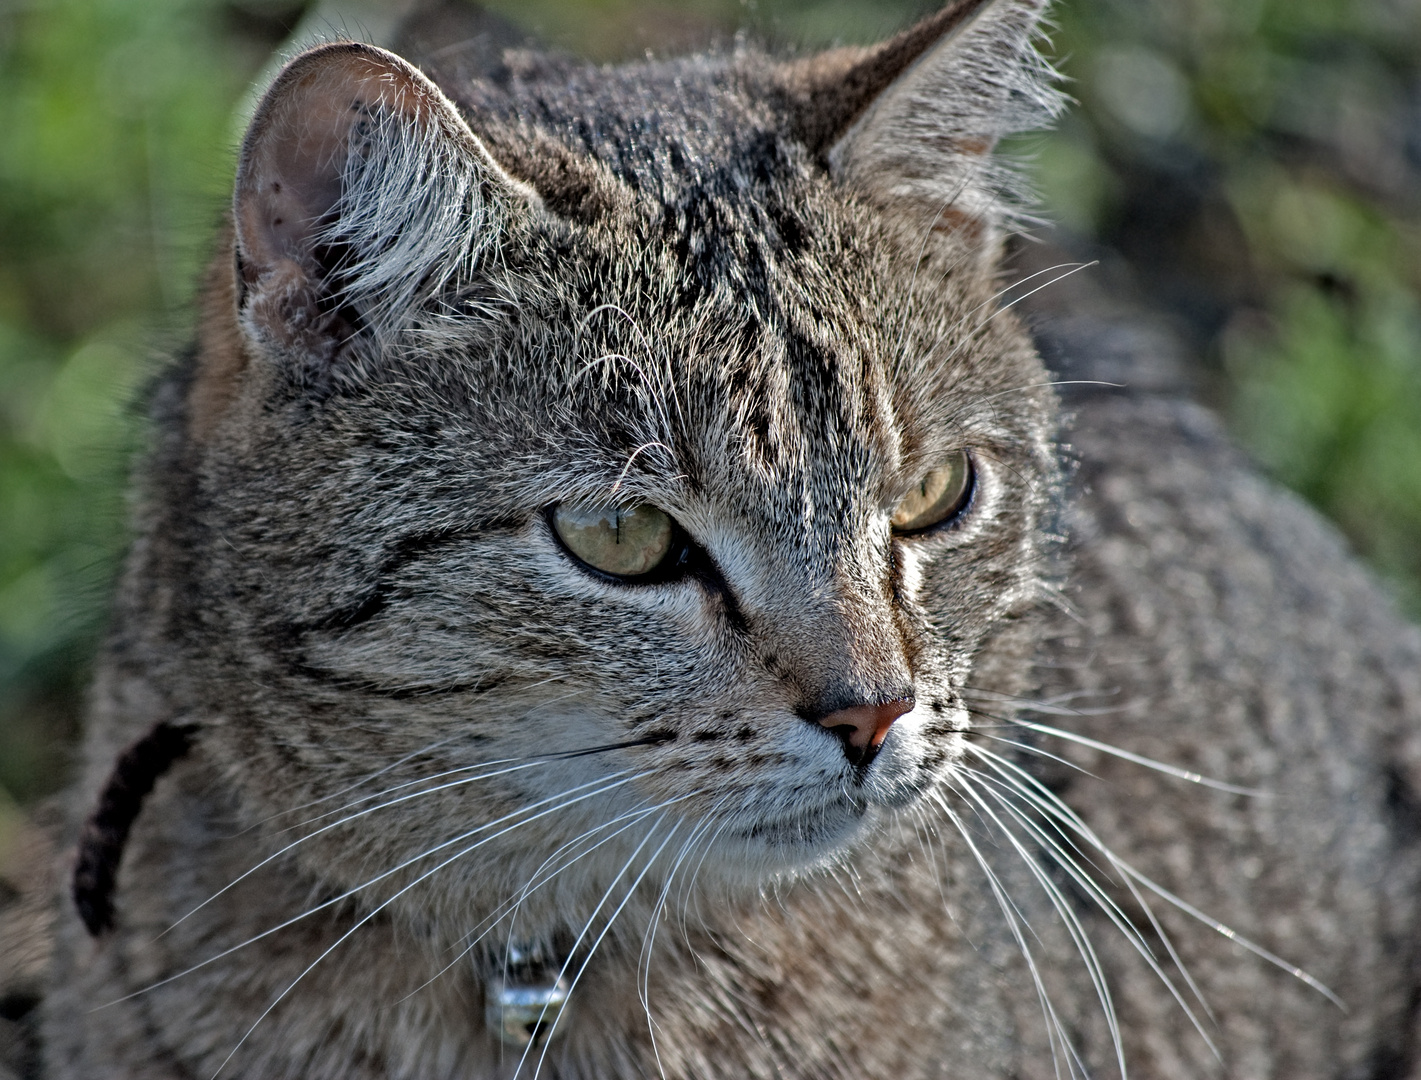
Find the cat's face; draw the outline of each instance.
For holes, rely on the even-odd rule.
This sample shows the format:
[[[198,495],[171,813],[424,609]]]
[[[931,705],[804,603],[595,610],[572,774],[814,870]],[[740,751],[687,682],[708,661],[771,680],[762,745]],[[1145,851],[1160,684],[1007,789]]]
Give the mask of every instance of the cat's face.
[[[518,888],[559,852],[600,851],[559,883],[620,863],[649,841],[694,854],[707,877],[751,881],[834,858],[949,777],[968,716],[963,697],[1007,630],[1039,600],[1041,517],[1054,481],[1049,392],[1025,334],[994,300],[983,222],[950,222],[922,207],[896,215],[830,171],[781,129],[783,116],[728,100],[722,124],[761,127],[772,148],[756,160],[700,160],[654,188],[643,167],[566,149],[585,171],[583,212],[573,214],[488,170],[459,207],[495,207],[484,249],[382,333],[368,307],[308,301],[301,260],[263,257],[238,193],[240,347],[221,364],[207,356],[191,395],[197,456],[191,594],[183,599],[187,690],[265,810],[283,811],[388,769],[372,786],[405,804],[363,816],[323,852],[355,877],[377,861],[481,845],[439,880],[452,891]],[[346,163],[343,183],[367,182],[381,151],[365,143],[361,178]],[[489,164],[456,146],[445,169]],[[495,150],[513,127],[504,119],[485,136]]]

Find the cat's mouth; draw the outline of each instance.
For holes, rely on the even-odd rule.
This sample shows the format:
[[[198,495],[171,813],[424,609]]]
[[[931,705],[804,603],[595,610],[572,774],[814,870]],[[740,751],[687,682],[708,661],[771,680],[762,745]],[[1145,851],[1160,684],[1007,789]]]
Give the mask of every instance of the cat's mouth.
[[[933,782],[933,772],[900,734],[884,743],[883,751],[870,762],[850,766],[831,784],[812,794],[801,791],[795,805],[771,804],[748,810],[744,819],[728,830],[728,834],[752,845],[788,853],[811,851],[818,855],[850,846],[868,830],[871,819],[912,805],[921,799]]]

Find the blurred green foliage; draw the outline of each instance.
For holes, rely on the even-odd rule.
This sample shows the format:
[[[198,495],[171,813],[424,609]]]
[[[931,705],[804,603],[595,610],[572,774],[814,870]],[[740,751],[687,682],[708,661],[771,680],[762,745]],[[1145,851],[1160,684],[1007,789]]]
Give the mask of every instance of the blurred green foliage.
[[[1421,6],[1407,0],[1064,0],[1051,43],[1080,106],[1055,133],[1030,140],[1045,204],[1069,241],[1109,252],[1147,308],[1164,316],[1202,359],[1206,388],[1259,460],[1336,519],[1414,611],[1421,611],[1421,46]],[[188,331],[195,281],[230,187],[233,110],[271,51],[301,16],[300,0],[24,0],[0,8],[0,506],[0,799],[31,800],[60,782],[107,593],[123,544],[123,473],[143,431],[134,399],[159,357]],[[915,0],[663,0],[492,0],[493,6],[554,43],[602,59],[699,42],[747,26],[775,43],[874,40],[931,6]]]
[[[1390,582],[1404,609],[1421,614],[1421,112],[1421,4],[1405,0],[1081,0],[1061,6],[1054,45],[1081,105],[1045,143],[1038,173],[1049,206],[1064,226],[1123,258],[1145,303],[1170,318],[1204,365],[1206,395],[1227,414],[1239,439],[1266,468],[1330,515]]]
[[[216,222],[232,161],[225,136],[232,103],[266,49],[228,45],[212,12],[182,0],[40,0],[0,10],[0,305],[0,786],[22,799],[53,787],[60,777],[82,683],[122,540],[123,477],[138,426],[130,406],[165,332],[180,327],[206,238]]]

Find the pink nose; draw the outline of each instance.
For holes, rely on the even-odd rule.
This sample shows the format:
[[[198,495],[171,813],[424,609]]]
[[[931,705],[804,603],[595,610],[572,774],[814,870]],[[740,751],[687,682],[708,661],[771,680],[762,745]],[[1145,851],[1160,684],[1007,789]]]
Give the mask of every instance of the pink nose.
[[[886,703],[857,705],[841,709],[819,718],[818,723],[825,728],[838,734],[854,749],[865,750],[878,747],[883,741],[892,725],[898,718],[911,710],[914,705],[913,699],[898,699]]]

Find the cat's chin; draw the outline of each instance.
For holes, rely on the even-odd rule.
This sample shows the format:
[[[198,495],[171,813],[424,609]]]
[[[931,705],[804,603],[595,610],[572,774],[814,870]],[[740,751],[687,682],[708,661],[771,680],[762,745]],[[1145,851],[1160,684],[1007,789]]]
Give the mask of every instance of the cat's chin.
[[[839,794],[821,802],[780,813],[749,814],[721,832],[714,844],[719,861],[732,876],[773,877],[829,865],[872,838],[887,818],[917,803],[933,783],[932,775],[901,754],[879,762],[860,782],[850,784]]]
[[[757,885],[766,880],[813,870],[836,862],[853,849],[871,840],[886,816],[891,816],[893,811],[881,805],[846,797],[783,817],[766,817],[743,823],[737,828],[723,832],[716,842],[713,859],[722,875],[730,879],[743,879]]]

